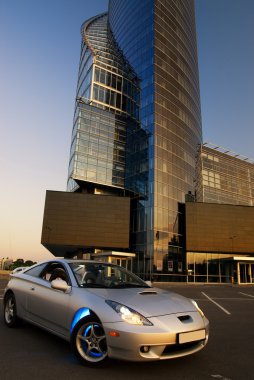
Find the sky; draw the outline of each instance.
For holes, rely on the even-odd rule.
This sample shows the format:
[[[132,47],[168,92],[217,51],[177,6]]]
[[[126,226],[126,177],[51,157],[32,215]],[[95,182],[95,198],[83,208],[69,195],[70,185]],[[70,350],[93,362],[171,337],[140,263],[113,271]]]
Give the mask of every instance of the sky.
[[[0,257],[19,258],[36,261],[53,257],[40,243],[45,197],[46,190],[66,191],[67,172],[80,50],[80,25],[90,17],[107,10],[107,0],[0,0],[0,50],[1,54],[0,67],[0,201]],[[254,72],[254,25],[253,21],[254,7],[254,0],[196,0],[196,13],[203,133],[203,140],[222,146],[247,157],[254,158]]]

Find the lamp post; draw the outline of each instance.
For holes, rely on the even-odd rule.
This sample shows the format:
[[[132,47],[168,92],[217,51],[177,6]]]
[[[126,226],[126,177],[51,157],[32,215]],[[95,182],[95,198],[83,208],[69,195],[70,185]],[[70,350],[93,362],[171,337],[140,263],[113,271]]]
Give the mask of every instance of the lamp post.
[[[234,243],[234,240],[237,236],[238,235],[233,235],[228,238],[231,239],[231,247],[232,261],[233,259]],[[234,260],[233,263],[233,276],[231,276],[231,281],[233,285],[234,282]],[[238,268],[237,271],[238,272]],[[237,274],[238,277],[238,273]],[[238,264],[237,265],[238,267]]]

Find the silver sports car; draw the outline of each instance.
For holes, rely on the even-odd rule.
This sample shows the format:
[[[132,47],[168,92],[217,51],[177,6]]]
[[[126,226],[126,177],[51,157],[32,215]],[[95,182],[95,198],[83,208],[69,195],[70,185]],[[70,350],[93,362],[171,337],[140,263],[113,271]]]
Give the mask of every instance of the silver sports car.
[[[7,327],[15,327],[21,320],[25,320],[45,329],[69,341],[74,353],[83,364],[101,365],[109,358],[113,358],[136,361],[147,361],[174,358],[191,354],[203,349],[208,340],[209,328],[209,323],[195,301],[183,297],[175,293],[152,287],[132,273],[119,266],[102,262],[78,260],[53,260],[37,264],[20,273],[12,274],[4,293],[4,319]]]

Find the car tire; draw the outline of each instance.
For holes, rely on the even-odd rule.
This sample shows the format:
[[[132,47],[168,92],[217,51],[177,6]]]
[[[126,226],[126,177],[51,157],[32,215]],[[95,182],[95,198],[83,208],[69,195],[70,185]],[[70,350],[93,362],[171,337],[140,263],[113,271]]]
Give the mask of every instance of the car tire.
[[[100,321],[95,317],[87,317],[79,321],[74,328],[71,337],[71,346],[72,350],[78,359],[81,363],[90,366],[97,367],[103,365],[107,362],[108,358],[108,352],[107,347],[106,336],[102,325]]]
[[[11,328],[14,327],[18,326],[20,324],[20,320],[17,315],[16,301],[13,293],[9,293],[5,298],[4,303],[4,321],[7,326]]]

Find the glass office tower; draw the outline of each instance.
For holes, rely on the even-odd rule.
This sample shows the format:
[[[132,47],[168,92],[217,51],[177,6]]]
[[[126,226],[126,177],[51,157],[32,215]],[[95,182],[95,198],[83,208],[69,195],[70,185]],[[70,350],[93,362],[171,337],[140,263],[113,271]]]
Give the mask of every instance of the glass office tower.
[[[200,103],[194,5],[193,0],[110,0],[108,15],[104,14],[89,20],[82,27],[82,48],[77,96],[77,104],[75,116],[69,174],[69,186],[70,190],[116,191],[121,195],[128,193],[132,200],[131,242],[130,249],[137,254],[135,270],[140,273],[165,272],[172,271],[176,273],[181,272],[184,260],[183,249],[184,244],[181,224],[182,208],[186,193],[194,191],[195,157],[197,146],[202,140]],[[98,121],[95,128],[94,118]]]
[[[121,193],[120,189],[125,189],[129,186],[136,186],[133,182],[134,175],[130,168],[133,154],[129,149],[130,141],[146,140],[144,132],[141,131],[139,124],[139,81],[134,71],[120,51],[108,26],[108,17],[106,13],[92,18],[83,24],[81,28],[82,42],[76,103],[70,155],[68,189],[72,191],[79,190],[93,193],[97,191],[98,193],[112,192]]]

